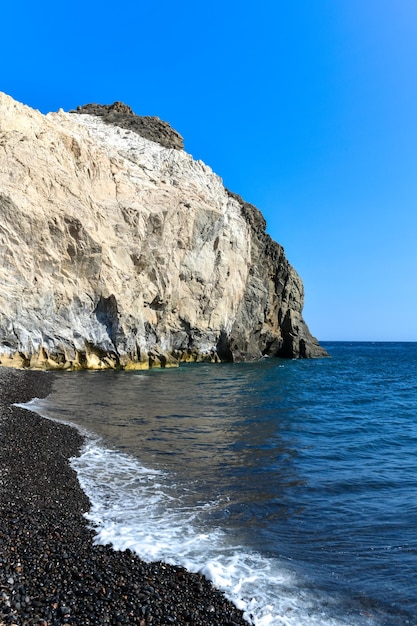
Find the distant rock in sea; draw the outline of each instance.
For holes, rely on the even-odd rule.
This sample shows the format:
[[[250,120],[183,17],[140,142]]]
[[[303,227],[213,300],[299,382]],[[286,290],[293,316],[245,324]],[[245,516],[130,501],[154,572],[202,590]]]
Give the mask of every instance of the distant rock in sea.
[[[257,209],[223,187],[221,179],[203,162],[197,161],[183,150],[183,138],[160,118],[136,116],[125,104],[101,105],[90,104],[68,113],[61,110],[45,116],[0,92],[0,365],[44,369],[117,368],[134,369],[176,365],[182,361],[239,361],[271,356],[296,358],[326,356],[326,352],[311,335],[302,317],[303,283],[285,257],[283,248],[265,233],[265,220]]]

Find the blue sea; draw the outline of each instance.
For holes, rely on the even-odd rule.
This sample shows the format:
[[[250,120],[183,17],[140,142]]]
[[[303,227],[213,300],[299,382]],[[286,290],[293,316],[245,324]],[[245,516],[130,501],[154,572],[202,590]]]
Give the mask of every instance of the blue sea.
[[[186,365],[173,369],[138,372],[85,372],[56,375],[52,394],[46,400],[34,400],[26,406],[46,417],[75,424],[89,435],[81,457],[71,461],[93,505],[87,517],[96,530],[96,542],[112,543],[115,549],[131,548],[146,560],[165,560],[205,574],[232,599],[257,626],[278,625],[371,626],[417,625],[417,343],[336,343],[322,343],[332,357],[314,360],[265,359],[253,364]]]

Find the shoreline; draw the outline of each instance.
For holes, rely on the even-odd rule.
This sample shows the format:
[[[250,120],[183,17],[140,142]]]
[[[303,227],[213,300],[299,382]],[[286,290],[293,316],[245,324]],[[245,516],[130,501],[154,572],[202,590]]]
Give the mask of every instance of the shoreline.
[[[31,626],[72,626],[136,624],[140,626],[178,624],[193,626],[249,626],[242,612],[203,576],[165,563],[146,563],[130,550],[119,552],[107,546],[93,544],[94,534],[83,515],[90,507],[90,501],[79,485],[75,471],[70,466],[69,459],[79,454],[85,439],[75,428],[43,418],[27,410],[11,404],[49,395],[54,375],[48,372],[25,371],[0,367],[0,567],[1,571],[0,608],[0,625]]]

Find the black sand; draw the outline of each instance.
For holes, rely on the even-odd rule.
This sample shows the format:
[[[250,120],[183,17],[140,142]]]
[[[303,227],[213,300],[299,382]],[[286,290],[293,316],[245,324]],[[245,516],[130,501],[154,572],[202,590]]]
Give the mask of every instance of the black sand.
[[[82,515],[89,507],[89,500],[81,489],[67,459],[79,453],[84,440],[77,430],[42,418],[24,409],[11,406],[15,402],[25,402],[34,397],[45,397],[50,391],[53,374],[0,368],[0,625],[37,625],[41,626],[125,624],[154,625],[188,624],[194,626],[248,626],[240,611],[232,604],[203,577],[163,563],[146,564],[130,551],[116,552],[108,546],[93,546],[93,534]]]

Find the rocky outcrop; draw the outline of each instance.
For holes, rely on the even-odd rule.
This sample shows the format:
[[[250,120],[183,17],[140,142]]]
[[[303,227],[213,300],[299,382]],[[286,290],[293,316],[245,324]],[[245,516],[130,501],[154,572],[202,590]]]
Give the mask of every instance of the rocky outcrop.
[[[115,125],[121,128],[133,131],[146,139],[153,141],[167,148],[184,149],[184,142],[182,136],[167,123],[154,116],[139,116],[134,113],[130,107],[120,102],[116,102],[111,105],[88,104],[71,111],[71,113],[88,114],[101,117],[104,122],[108,124]]]
[[[105,121],[100,115],[80,112],[76,115],[62,111],[44,116],[0,93],[0,360],[2,365],[37,368],[140,368],[177,365],[180,361],[232,361],[254,359],[266,356],[312,357],[326,354],[309,332],[302,318],[303,289],[301,280],[286,259],[282,248],[265,233],[265,222],[259,211],[223,187],[221,179],[204,163],[197,161],[177,146],[168,148],[131,130]],[[123,115],[132,115],[117,104]]]

